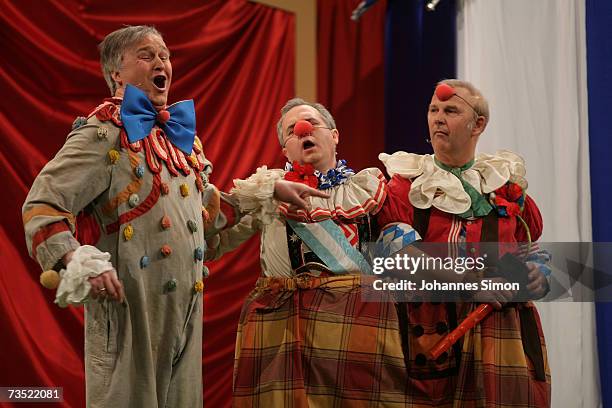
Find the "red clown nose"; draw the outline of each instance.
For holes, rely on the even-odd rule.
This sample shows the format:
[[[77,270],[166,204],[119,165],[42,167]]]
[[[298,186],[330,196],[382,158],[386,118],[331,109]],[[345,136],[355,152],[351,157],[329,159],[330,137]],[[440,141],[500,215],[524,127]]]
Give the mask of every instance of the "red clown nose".
[[[165,124],[170,118],[170,113],[166,110],[162,110],[158,112],[157,117],[157,121],[161,124]]]
[[[309,122],[304,120],[300,120],[295,123],[293,131],[296,136],[301,137],[305,136],[313,132],[314,128],[312,124]]]
[[[435,94],[437,98],[441,101],[446,101],[456,94],[455,89],[449,85],[447,84],[442,83],[437,86],[435,90]]]

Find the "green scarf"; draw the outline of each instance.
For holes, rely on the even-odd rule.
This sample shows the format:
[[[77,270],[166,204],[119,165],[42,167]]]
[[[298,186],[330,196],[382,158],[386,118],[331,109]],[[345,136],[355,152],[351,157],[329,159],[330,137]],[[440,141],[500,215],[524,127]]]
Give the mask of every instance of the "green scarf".
[[[439,161],[434,156],[434,161],[440,168],[453,174],[460,180],[464,190],[470,197],[471,201],[471,207],[465,212],[458,215],[463,218],[480,217],[486,216],[493,208],[488,202],[486,198],[481,194],[470,184],[463,179],[461,175],[466,170],[472,167],[475,161],[474,159],[460,167],[450,167]]]

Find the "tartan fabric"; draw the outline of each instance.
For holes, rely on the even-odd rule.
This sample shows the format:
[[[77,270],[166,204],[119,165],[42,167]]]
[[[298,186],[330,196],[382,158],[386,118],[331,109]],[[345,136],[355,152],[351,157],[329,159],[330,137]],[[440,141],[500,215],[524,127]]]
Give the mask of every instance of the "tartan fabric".
[[[505,408],[550,407],[551,380],[542,328],[537,311],[531,302],[510,304],[499,311],[495,311],[464,336],[457,349],[452,348],[438,361],[427,360],[419,362],[419,355],[425,355],[446,332],[441,329],[449,319],[448,304],[438,304],[413,302],[405,304],[408,318],[408,348],[407,352],[409,407],[466,408]],[[537,380],[533,362],[525,353],[521,329],[521,318],[519,314],[521,309],[528,309],[535,318],[545,371],[545,381]],[[477,307],[475,303],[458,303],[459,322]]]
[[[532,302],[511,304],[499,311],[495,311],[474,328],[467,333],[463,340],[461,364],[456,391],[455,400],[463,402],[458,406],[469,408],[475,407],[507,408],[550,407],[551,379],[542,327],[537,311]],[[545,381],[536,380],[534,362],[526,355],[521,332],[521,318],[518,311],[525,308],[533,313],[537,326],[537,332],[544,362]],[[474,309],[475,303],[465,304],[463,315],[466,315]]]
[[[380,302],[362,302],[362,291],[369,290],[361,282],[371,278],[357,275],[327,276],[318,277],[304,272],[292,278],[260,278],[255,289],[248,298],[243,308],[238,329],[234,376],[234,407],[410,407],[407,395],[407,375],[395,302],[379,293]]]
[[[437,362],[422,358],[441,337],[470,313],[477,305],[473,303],[439,304],[414,302],[405,305],[408,350],[406,351],[411,407],[465,408],[513,408],[532,407],[545,408],[551,405],[551,379],[542,327],[537,310],[532,302],[509,304],[501,310],[493,312],[466,334],[448,354],[445,361]],[[411,181],[395,175],[389,183],[387,201],[378,216],[379,225],[384,226],[392,223],[403,222],[413,226],[422,235],[425,242],[442,242],[456,245],[458,249],[462,243],[493,241],[482,238],[486,219],[464,220],[434,208],[425,213],[413,207],[407,199],[411,185]],[[515,244],[526,240],[525,231],[513,217],[501,217],[496,222],[498,242]],[[522,215],[534,240],[538,239],[542,231],[542,220],[539,210],[531,198],[527,197]],[[535,351],[540,360],[529,357]],[[542,377],[537,374],[536,366],[540,366]],[[524,331],[528,321],[531,329]]]

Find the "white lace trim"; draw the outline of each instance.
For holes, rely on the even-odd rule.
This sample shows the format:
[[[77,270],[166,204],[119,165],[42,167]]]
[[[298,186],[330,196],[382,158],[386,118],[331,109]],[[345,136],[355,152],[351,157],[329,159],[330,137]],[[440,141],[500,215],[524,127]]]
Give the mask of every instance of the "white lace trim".
[[[309,211],[300,210],[296,211],[290,210],[287,204],[281,203],[278,210],[285,216],[303,222],[314,222],[326,219],[352,219],[368,213],[376,213],[381,207],[386,195],[386,184],[384,176],[378,168],[367,168],[348,178],[346,182],[323,191],[329,194],[329,198],[309,197],[310,207]]]
[[[409,193],[409,200],[415,207],[424,209],[432,206],[448,213],[460,214],[468,210],[471,206],[471,200],[469,196],[464,190],[460,180],[451,173],[439,167],[435,164],[433,155],[418,155],[401,151],[391,154],[380,153],[379,158],[385,166],[390,176],[397,174],[412,181],[411,189]],[[523,158],[513,152],[505,150],[500,150],[494,155],[480,154],[476,156],[474,165],[462,173],[463,179],[470,184],[478,191],[483,194],[488,194],[502,186],[508,181],[516,183],[525,190],[527,187],[526,172]]]
[[[277,215],[278,203],[273,199],[274,193],[274,186],[276,181],[282,180],[285,172],[279,169],[268,169],[267,166],[262,166],[252,175],[245,180],[238,179],[234,179],[234,187],[231,191],[232,196],[237,199],[240,210],[251,215],[265,224],[270,224]]]

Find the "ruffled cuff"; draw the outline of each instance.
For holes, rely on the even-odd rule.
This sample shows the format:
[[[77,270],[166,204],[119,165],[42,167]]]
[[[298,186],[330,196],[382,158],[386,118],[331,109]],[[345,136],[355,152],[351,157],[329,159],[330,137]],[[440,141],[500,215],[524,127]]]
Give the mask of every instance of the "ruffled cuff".
[[[276,169],[268,169],[267,166],[261,166],[255,173],[245,180],[234,179],[234,187],[231,191],[232,197],[237,200],[241,212],[252,216],[263,224],[270,224],[276,218],[277,214],[278,203],[273,199],[275,184],[276,181],[282,180],[284,171]]]
[[[61,280],[56,295],[55,303],[64,308],[70,304],[74,304],[78,305],[86,302],[92,285],[88,281],[89,278],[98,276],[105,272],[110,271],[116,275],[116,273],[110,261],[111,255],[92,246],[84,245],[75,250],[70,261],[67,266],[67,268],[60,271]]]
[[[306,211],[301,209],[295,210],[286,203],[279,203],[279,213],[285,217],[302,222],[316,222],[328,219],[354,219],[367,214],[375,214],[381,209],[387,193],[386,181],[381,171],[377,168],[367,168],[348,178],[345,183],[333,187],[324,191],[329,194],[329,198],[316,197],[312,196],[308,198],[311,207]]]

